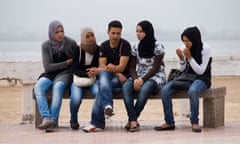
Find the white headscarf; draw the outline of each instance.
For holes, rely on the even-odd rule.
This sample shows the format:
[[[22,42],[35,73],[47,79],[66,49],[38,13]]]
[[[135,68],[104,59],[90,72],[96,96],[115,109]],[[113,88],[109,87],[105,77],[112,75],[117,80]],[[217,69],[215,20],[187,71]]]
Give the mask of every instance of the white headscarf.
[[[88,44],[86,40],[86,37],[88,33],[92,33],[94,34],[93,30],[92,29],[88,27],[85,27],[81,29],[81,39],[80,48],[81,48],[85,51],[91,54],[94,54],[97,48],[96,42],[96,38],[95,40],[95,43],[93,44]],[[95,34],[94,37],[95,39]]]

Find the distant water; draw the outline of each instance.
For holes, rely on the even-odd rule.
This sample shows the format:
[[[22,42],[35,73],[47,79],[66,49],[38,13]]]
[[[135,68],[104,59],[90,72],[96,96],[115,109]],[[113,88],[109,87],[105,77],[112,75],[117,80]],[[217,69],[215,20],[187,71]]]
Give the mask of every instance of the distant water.
[[[34,41],[0,41],[0,61],[41,61],[41,46],[42,42]],[[230,56],[240,56],[240,41],[234,40],[223,40],[219,41],[207,41],[207,44],[210,46],[212,54],[213,57]],[[164,45],[166,54],[165,58],[171,58],[176,57],[175,53],[175,49],[181,45],[182,45],[181,41],[163,41],[162,44]]]

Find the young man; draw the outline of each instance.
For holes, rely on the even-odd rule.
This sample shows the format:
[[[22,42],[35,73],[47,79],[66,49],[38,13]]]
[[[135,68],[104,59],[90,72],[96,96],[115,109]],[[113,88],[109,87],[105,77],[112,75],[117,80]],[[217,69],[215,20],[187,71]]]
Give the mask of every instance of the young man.
[[[113,20],[108,25],[108,32],[109,40],[104,41],[100,46],[99,61],[99,68],[91,69],[88,71],[93,75],[99,75],[99,81],[97,81],[98,87],[99,85],[99,90],[94,103],[92,111],[92,115],[90,125],[82,129],[86,132],[93,132],[105,128],[105,115],[109,117],[113,115],[113,93],[121,90],[122,84],[128,79],[129,75],[126,69],[131,53],[131,47],[128,41],[121,38],[122,26],[121,21]]]

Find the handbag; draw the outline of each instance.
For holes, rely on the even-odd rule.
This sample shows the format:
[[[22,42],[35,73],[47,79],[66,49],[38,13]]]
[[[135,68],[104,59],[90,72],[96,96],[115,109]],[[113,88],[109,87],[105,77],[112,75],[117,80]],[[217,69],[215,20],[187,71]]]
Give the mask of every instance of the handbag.
[[[169,82],[169,81],[173,80],[181,73],[180,70],[176,69],[171,69],[168,75],[167,81]]]
[[[73,74],[73,82],[76,86],[81,87],[88,87],[95,83],[96,79],[96,77],[82,77],[78,76],[75,74]]]
[[[85,70],[83,71],[79,71],[78,74],[79,75],[73,74],[73,84],[79,87],[88,87],[95,83],[96,79],[96,77],[88,77],[88,75],[87,75]],[[81,49],[80,47],[79,54],[80,52],[79,57],[79,62],[81,59]]]
[[[173,80],[172,84],[172,88],[180,90],[184,90],[189,89],[189,88],[194,81],[197,77],[197,76],[198,75],[194,74],[188,72],[189,66],[189,64],[187,64],[187,67],[185,71],[179,73]]]

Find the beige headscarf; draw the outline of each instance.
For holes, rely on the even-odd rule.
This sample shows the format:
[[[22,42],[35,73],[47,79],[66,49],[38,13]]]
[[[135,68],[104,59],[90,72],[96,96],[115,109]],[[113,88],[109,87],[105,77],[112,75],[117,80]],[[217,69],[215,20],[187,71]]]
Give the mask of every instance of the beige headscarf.
[[[80,48],[87,52],[91,54],[94,54],[97,48],[96,42],[96,38],[95,40],[95,43],[93,44],[88,44],[86,40],[86,37],[89,32],[93,33],[94,34],[93,30],[92,29],[88,27],[85,27],[81,29],[81,39]],[[95,39],[95,34],[94,37]]]

